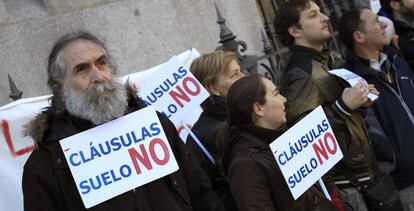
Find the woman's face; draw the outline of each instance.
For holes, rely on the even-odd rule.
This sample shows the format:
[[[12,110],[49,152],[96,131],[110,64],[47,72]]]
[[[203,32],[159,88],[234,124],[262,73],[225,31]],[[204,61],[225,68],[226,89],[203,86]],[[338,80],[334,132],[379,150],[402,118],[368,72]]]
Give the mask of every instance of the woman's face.
[[[266,99],[266,103],[262,105],[258,105],[261,112],[259,112],[259,122],[261,122],[259,126],[266,128],[273,129],[277,129],[281,126],[286,123],[285,108],[286,98],[281,95],[276,87],[269,79],[263,78],[262,80],[264,84],[266,92],[265,99]]]
[[[245,75],[240,71],[240,67],[236,60],[232,60],[229,64],[228,70],[227,73],[220,75],[217,79],[215,83],[208,87],[210,93],[219,96],[226,97],[229,89],[233,83]]]

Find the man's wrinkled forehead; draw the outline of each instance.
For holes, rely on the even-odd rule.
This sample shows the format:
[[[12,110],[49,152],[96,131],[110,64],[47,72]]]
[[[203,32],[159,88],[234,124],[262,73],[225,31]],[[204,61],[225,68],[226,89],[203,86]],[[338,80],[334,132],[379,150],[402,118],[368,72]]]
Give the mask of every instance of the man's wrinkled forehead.
[[[91,41],[85,40],[76,40],[71,43],[64,48],[62,50],[62,55],[65,65],[69,70],[73,69],[76,65],[87,63],[91,61],[106,55],[105,51],[102,47],[95,43]]]

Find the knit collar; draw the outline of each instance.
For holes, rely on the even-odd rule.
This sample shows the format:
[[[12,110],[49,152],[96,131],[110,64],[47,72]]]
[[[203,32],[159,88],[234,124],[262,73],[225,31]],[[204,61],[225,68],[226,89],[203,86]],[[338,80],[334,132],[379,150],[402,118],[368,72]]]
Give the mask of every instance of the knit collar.
[[[267,146],[271,143],[282,134],[283,134],[284,130],[282,129],[270,129],[259,127],[253,124],[247,124],[245,125],[237,126],[239,133],[240,131],[240,136],[245,137],[249,140],[241,145],[245,147],[256,147]]]
[[[226,99],[223,97],[212,95],[213,96],[209,96],[214,99],[214,104],[211,106],[207,107],[204,111],[206,114],[222,121],[225,121],[227,118],[227,114]]]
[[[307,47],[298,45],[293,45],[289,46],[289,48],[292,53],[305,55],[307,56],[311,56],[313,60],[315,60],[322,63],[326,65],[330,62],[327,62],[331,59],[330,56],[330,50],[325,49],[321,51],[318,51],[312,48]]]

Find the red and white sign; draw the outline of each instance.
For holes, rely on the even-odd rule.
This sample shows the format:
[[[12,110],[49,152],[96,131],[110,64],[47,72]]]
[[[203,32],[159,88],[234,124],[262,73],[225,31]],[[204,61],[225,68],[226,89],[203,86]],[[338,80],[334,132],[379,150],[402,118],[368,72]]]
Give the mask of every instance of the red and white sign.
[[[154,106],[156,110],[162,113],[167,117],[178,127],[185,118],[209,96],[209,94],[201,84],[194,76],[180,61],[177,57],[173,57],[160,68],[146,72],[141,73],[130,77],[129,80],[134,86],[138,90],[138,94],[144,102],[148,105]]]
[[[319,106],[313,111],[292,127],[282,135],[270,144],[271,149],[278,165],[281,170],[294,199],[296,199],[308,189],[337,163],[341,160],[343,156],[327,118],[321,106]]]
[[[60,141],[61,146],[81,197],[85,207],[89,208],[125,192],[165,176],[178,170],[179,168],[155,110],[151,106],[140,110],[64,139]]]

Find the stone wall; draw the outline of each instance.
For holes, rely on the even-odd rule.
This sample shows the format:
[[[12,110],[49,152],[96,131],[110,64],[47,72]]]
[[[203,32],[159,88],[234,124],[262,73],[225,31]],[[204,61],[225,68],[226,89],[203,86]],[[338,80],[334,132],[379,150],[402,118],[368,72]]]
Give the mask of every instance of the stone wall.
[[[105,40],[120,70],[119,75],[123,75],[136,71],[143,70],[166,61],[172,56],[193,47],[204,53],[213,51],[219,44],[219,27],[216,23],[216,15],[214,7],[215,2],[219,7],[228,27],[237,35],[236,39],[245,41],[248,46],[247,54],[261,55],[261,42],[260,33],[261,21],[254,1],[238,0],[228,0],[224,1],[216,0],[0,0],[0,106],[13,101],[8,98],[9,90],[7,74],[11,75],[20,90],[24,92],[23,98],[49,94],[50,92],[46,84],[46,59],[53,44],[57,37],[74,30],[87,30],[97,35]]]

